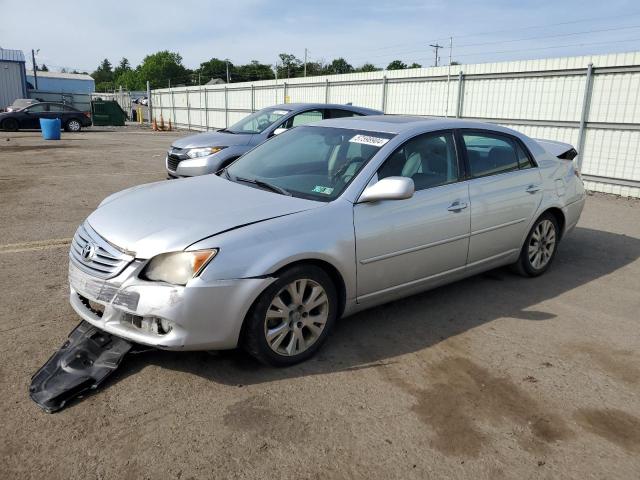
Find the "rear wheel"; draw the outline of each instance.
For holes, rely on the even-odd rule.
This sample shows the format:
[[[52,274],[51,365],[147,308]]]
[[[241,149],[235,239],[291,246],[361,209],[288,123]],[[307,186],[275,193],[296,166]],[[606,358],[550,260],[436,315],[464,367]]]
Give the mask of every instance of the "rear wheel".
[[[69,132],[77,132],[81,131],[82,127],[82,126],[79,120],[75,119],[70,119],[65,125],[65,130]]]
[[[9,119],[5,119],[2,123],[2,129],[6,131],[16,131],[19,129],[19,125],[17,120],[13,118],[7,118]]]
[[[337,296],[335,287],[329,276],[321,268],[311,265],[295,266],[286,271],[260,295],[245,320],[242,343],[244,348],[253,356],[261,362],[275,366],[288,366],[305,360],[314,355],[326,338],[337,316]]]
[[[556,254],[559,238],[559,227],[556,219],[551,213],[546,213],[539,217],[532,227],[522,248],[519,260],[514,266],[517,272],[524,276],[534,277],[543,274],[550,266]]]

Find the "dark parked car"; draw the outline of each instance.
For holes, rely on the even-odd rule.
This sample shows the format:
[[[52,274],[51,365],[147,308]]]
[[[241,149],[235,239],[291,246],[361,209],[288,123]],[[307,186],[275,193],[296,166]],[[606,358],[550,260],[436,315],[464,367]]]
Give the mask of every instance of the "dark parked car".
[[[16,131],[20,129],[40,129],[39,118],[45,118],[52,119],[59,118],[63,127],[66,131],[77,132],[83,128],[93,125],[89,114],[80,111],[73,107],[61,103],[41,102],[16,111],[0,113],[0,126],[3,130]]]

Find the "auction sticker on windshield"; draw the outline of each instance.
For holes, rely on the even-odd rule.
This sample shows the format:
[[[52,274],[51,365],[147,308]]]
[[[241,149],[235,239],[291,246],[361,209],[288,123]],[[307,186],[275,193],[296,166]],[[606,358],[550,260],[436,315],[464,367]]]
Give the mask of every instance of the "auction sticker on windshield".
[[[333,191],[334,189],[330,187],[320,186],[319,187],[318,185],[313,188],[312,192],[326,194],[326,195],[330,195]]]
[[[365,135],[359,134],[351,138],[349,142],[353,143],[357,143],[375,146],[377,147],[381,147],[387,143],[390,139],[384,138]]]

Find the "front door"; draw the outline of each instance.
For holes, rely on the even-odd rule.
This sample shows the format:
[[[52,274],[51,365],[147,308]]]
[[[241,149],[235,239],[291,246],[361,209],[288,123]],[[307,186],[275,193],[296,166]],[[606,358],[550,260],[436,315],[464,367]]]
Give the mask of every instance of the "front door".
[[[405,176],[413,179],[416,191],[412,198],[404,200],[390,200],[354,205],[354,222],[357,258],[357,293],[359,302],[392,297],[413,288],[419,288],[444,277],[449,273],[462,271],[465,265],[469,241],[470,207],[468,183],[459,181],[459,167],[453,133],[447,131],[420,135],[409,140],[390,155],[377,173],[378,180],[390,176]]]

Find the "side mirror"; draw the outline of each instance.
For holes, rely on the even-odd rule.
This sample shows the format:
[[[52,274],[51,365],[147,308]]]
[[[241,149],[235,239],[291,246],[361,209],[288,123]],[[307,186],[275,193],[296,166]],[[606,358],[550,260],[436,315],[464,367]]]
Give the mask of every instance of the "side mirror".
[[[415,191],[415,186],[412,178],[396,176],[384,178],[373,185],[365,189],[359,198],[358,203],[374,202],[384,200],[398,200],[411,198]]]
[[[275,136],[276,135],[278,135],[288,130],[284,127],[279,127],[274,130],[272,134]]]

